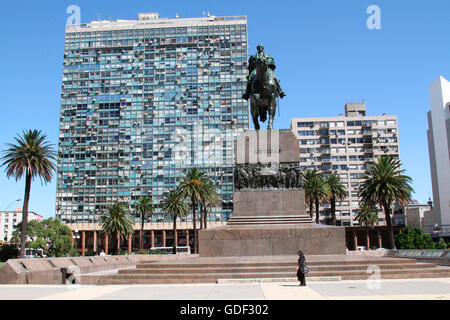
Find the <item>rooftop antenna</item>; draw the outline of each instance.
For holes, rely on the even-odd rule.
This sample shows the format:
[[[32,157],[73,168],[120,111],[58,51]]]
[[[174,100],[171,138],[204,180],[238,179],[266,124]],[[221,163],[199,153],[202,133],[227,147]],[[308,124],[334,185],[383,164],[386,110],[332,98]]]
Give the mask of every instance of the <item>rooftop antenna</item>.
[[[207,16],[210,17],[210,12],[208,10]]]
[[[205,11],[203,9],[203,18],[205,15]]]
[[[179,18],[179,16],[177,12],[176,14],[176,18]]]

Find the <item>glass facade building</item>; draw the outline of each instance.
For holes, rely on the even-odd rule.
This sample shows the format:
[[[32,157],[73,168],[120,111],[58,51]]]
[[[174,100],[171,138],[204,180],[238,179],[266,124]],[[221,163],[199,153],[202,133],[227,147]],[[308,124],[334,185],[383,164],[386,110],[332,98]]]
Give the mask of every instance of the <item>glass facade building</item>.
[[[164,19],[153,13],[139,15],[138,20],[99,21],[77,26],[68,26],[66,31],[59,138],[59,153],[57,183],[57,215],[64,223],[95,223],[115,201],[129,203],[132,210],[135,201],[143,196],[151,196],[157,206],[163,194],[177,186],[186,168],[197,166],[215,180],[223,204],[211,211],[210,220],[225,220],[232,212],[234,139],[249,126],[248,103],[240,98],[245,90],[248,58],[246,17],[207,17],[187,19]],[[170,220],[157,208],[152,221]]]

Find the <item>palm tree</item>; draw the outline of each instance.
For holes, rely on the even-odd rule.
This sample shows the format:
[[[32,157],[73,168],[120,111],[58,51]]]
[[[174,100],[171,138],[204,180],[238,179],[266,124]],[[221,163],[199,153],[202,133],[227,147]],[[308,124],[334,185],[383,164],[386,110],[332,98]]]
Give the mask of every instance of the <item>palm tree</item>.
[[[203,186],[203,192],[201,197],[201,201],[203,222],[203,228],[206,229],[207,227],[207,206],[216,206],[220,204],[221,203],[221,199],[219,194],[216,189],[210,177],[206,177],[205,182]]]
[[[111,235],[116,234],[117,238],[117,254],[120,254],[120,236],[127,236],[133,233],[134,220],[130,217],[129,211],[126,204],[120,203],[116,203],[111,207],[109,208],[107,213],[101,217],[100,222],[101,227],[104,232]]]
[[[405,206],[411,199],[411,193],[414,191],[410,184],[413,180],[408,176],[402,174],[406,171],[401,169],[401,161],[396,159],[391,156],[382,156],[375,161],[372,167],[366,170],[363,176],[364,180],[359,189],[359,196],[362,202],[372,206],[378,205],[384,210],[386,222],[388,229],[388,245],[391,250],[395,248],[392,224],[391,221],[391,207],[396,201]]]
[[[181,183],[179,187],[180,193],[185,199],[190,199],[192,207],[194,240],[193,238],[194,246],[194,253],[198,253],[198,246],[196,216],[196,208],[198,203],[200,203],[205,194],[205,190],[204,186],[207,178],[204,172],[199,169],[194,167],[187,170],[185,174],[182,179]]]
[[[145,219],[146,217],[150,217],[152,216],[154,212],[154,208],[152,204],[152,198],[150,197],[141,197],[138,201],[135,207],[136,212],[140,214],[141,218],[141,225],[140,240],[140,244],[139,248],[143,250],[143,239],[144,227]]]
[[[341,180],[340,176],[335,173],[334,173],[330,175],[325,180],[329,190],[330,201],[331,207],[332,221],[332,225],[336,226],[336,201],[338,200],[342,200],[346,198],[348,194],[347,190],[345,186],[341,181]]]
[[[312,219],[313,215],[314,198],[311,192],[312,190],[310,186],[312,182],[318,175],[317,171],[307,170],[303,172],[304,182],[303,186],[305,191],[305,199],[309,207],[310,216]]]
[[[364,203],[362,203],[357,211],[357,213],[355,217],[357,219],[361,225],[365,225],[366,235],[366,248],[369,249],[370,242],[369,235],[368,227],[374,225],[378,220],[378,216],[376,208]]]
[[[188,215],[189,211],[189,205],[184,200],[179,190],[173,190],[164,194],[160,203],[162,211],[165,212],[173,217],[173,231],[174,235],[173,248],[173,253],[176,254],[178,238],[177,235],[176,221],[178,217],[184,216]]]
[[[321,176],[317,175],[316,176],[311,178],[307,185],[308,191],[308,196],[314,201],[316,210],[316,224],[320,224],[320,215],[319,213],[320,203],[325,200],[329,198],[330,191],[329,190],[328,186],[325,181]]]
[[[25,248],[27,236],[28,208],[29,204],[31,184],[32,180],[38,175],[42,183],[46,184],[50,182],[56,167],[52,161],[56,160],[56,154],[47,140],[47,136],[39,130],[30,130],[25,132],[20,136],[14,138],[17,144],[6,144],[9,148],[3,151],[2,166],[6,166],[6,174],[9,179],[12,175],[17,181],[25,175],[25,191],[22,212],[22,228],[20,246],[20,257],[23,258],[25,254]]]

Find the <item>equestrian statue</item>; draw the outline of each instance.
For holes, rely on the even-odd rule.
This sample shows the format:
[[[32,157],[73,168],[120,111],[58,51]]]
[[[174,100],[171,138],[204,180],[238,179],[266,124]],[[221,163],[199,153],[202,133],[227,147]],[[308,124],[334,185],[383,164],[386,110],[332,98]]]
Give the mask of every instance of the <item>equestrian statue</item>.
[[[255,130],[259,130],[260,128],[259,120],[264,122],[269,118],[267,130],[272,130],[277,104],[277,97],[284,98],[287,94],[281,89],[279,79],[275,76],[274,71],[276,67],[274,60],[272,57],[264,52],[264,48],[261,44],[257,46],[257,53],[250,57],[248,65],[249,74],[247,78],[247,84],[246,91],[243,95],[242,98],[246,100],[250,100],[250,108]]]

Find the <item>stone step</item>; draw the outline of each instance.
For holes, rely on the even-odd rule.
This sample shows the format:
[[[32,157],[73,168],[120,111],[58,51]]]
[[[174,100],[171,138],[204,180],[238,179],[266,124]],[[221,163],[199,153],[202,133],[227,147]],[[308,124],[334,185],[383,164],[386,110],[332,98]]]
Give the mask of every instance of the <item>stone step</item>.
[[[164,268],[147,268],[125,269],[117,271],[120,274],[148,274],[181,273],[220,273],[247,272],[282,272],[295,270],[296,265],[290,265],[286,266],[266,266],[238,267],[230,268],[225,266],[221,267],[213,267],[183,268],[175,267],[175,266]],[[344,270],[367,270],[368,267],[373,266],[372,264],[362,265],[329,265],[319,266],[309,265],[309,269],[312,271],[329,271],[333,270],[337,271]],[[414,268],[419,269],[435,268],[436,264],[416,264],[411,263],[407,264],[384,264],[376,265],[381,269],[410,269]]]
[[[291,277],[297,275],[295,270],[274,271],[260,270],[254,271],[238,270],[234,272],[214,272],[208,273],[204,272],[186,273],[181,273],[176,271],[157,274],[158,273],[153,274],[145,273],[141,274],[131,273],[123,273],[104,276],[108,278],[119,279],[130,279],[134,278],[149,279],[182,279],[187,278],[192,279],[213,278],[217,279],[226,277],[231,278],[253,278],[258,277],[262,278],[271,277]],[[380,270],[380,274],[412,274],[416,273],[427,274],[442,274],[440,273],[450,274],[450,269],[428,268],[430,269],[410,268],[405,269],[390,269]],[[307,276],[341,276],[368,275],[367,270],[331,270],[315,271],[311,270]]]
[[[213,283],[220,282],[220,278],[229,280],[238,279],[281,279],[279,278],[295,279],[295,272],[288,273],[259,273],[203,274],[184,274],[148,275],[120,275],[104,276],[97,281],[97,284],[145,284],[168,283]],[[407,269],[399,270],[391,270],[380,273],[380,279],[386,279],[424,278],[450,277],[450,269],[436,269],[430,270]],[[343,280],[358,280],[373,279],[373,275],[365,272],[350,271],[340,272],[310,272],[305,278],[318,278],[339,277]]]
[[[287,262],[253,262],[231,263],[166,263],[144,262],[137,265],[136,267],[140,269],[141,268],[155,269],[160,268],[218,268],[224,267],[228,268],[251,267],[260,267],[283,266],[291,266],[295,267],[297,265],[297,261],[289,261]],[[369,261],[367,260],[338,261],[315,261],[307,262],[308,266],[347,265],[389,265],[393,264],[394,265],[408,263],[415,264],[417,260],[411,259],[393,259],[389,260],[383,259],[374,259]]]
[[[228,220],[227,225],[248,225],[263,224],[261,225],[268,224],[314,224],[310,216],[306,216],[302,215],[303,216],[240,216],[232,217]]]

